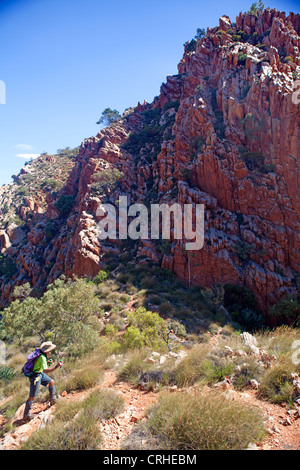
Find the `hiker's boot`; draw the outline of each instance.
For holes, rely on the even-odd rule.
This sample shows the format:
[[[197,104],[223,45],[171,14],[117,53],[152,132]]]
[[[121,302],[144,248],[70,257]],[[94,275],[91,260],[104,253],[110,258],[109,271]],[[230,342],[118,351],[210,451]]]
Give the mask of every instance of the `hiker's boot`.
[[[54,385],[49,387],[50,399],[50,406],[52,406],[56,404],[57,402],[57,398],[55,394],[55,387]]]
[[[33,402],[31,401],[27,401],[25,405],[24,413],[23,416],[23,420],[24,422],[28,422],[33,419],[33,417],[30,412],[32,407]]]

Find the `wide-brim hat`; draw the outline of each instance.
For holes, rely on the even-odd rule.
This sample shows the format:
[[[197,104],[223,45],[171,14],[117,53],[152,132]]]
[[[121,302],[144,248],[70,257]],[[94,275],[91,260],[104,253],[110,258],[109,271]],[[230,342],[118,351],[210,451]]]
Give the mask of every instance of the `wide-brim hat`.
[[[50,341],[46,342],[45,342],[41,344],[40,349],[43,353],[46,353],[51,351],[56,348],[56,345],[54,344]]]

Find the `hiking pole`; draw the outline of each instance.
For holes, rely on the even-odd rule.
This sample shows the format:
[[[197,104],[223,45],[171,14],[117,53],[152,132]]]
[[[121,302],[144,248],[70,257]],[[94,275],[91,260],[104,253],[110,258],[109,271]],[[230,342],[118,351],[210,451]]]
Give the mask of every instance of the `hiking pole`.
[[[62,360],[58,361],[62,363],[62,365],[60,367],[61,370],[59,372],[59,376],[58,391],[58,396],[60,396],[61,386],[61,380],[64,376],[64,373],[63,364]]]

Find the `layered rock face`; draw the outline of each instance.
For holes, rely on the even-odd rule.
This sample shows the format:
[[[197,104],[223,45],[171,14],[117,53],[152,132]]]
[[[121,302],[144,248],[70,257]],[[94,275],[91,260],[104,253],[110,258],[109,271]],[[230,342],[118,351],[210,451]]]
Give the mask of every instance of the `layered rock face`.
[[[205,204],[205,242],[202,250],[185,252],[183,240],[172,240],[163,254],[152,240],[139,240],[139,258],[149,258],[170,270],[189,285],[208,286],[227,283],[243,285],[254,291],[264,311],[284,295],[298,292],[300,283],[299,195],[300,181],[300,106],[296,91],[300,74],[300,15],[291,13],[288,17],[282,12],[268,9],[255,15],[241,14],[233,25],[226,15],[220,19],[219,27],[209,29],[203,39],[186,43],[183,58],[178,67],[178,75],[168,77],[158,97],[150,104],[144,103],[126,111],[121,120],[104,129],[95,137],[86,140],[82,143],[73,169],[65,186],[55,198],[49,194],[47,208],[38,215],[33,206],[30,221],[24,216],[28,229],[27,237],[14,242],[6,229],[0,232],[1,252],[15,260],[16,270],[10,278],[2,278],[2,307],[10,299],[14,286],[28,281],[40,288],[61,275],[94,276],[104,267],[104,254],[110,251],[118,253],[120,243],[99,242],[96,210],[102,201],[114,202],[121,195],[127,195],[131,203],[141,202],[147,205],[158,202]],[[124,174],[119,182],[108,189],[105,195],[93,187],[95,176],[115,167]],[[66,219],[62,219],[54,203],[59,194],[74,197],[74,203]],[[47,240],[45,228],[49,221],[57,227],[51,241]],[[18,214],[22,217],[22,206]]]

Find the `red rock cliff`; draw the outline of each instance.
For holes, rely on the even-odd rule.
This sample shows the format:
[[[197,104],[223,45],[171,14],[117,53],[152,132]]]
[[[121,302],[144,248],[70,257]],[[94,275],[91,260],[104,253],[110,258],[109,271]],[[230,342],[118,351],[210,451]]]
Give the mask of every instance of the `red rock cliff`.
[[[300,106],[295,99],[295,88],[300,77],[300,16],[268,9],[256,15],[240,14],[233,25],[227,16],[221,17],[219,27],[209,29],[203,39],[186,44],[183,58],[178,67],[178,75],[168,77],[158,97],[150,104],[145,103],[126,111],[120,121],[101,131],[97,136],[84,141],[66,185],[61,192],[74,197],[75,202],[66,222],[60,223],[58,232],[47,246],[41,249],[45,236],[43,229],[46,220],[58,220],[58,214],[52,200],[38,220],[31,223],[28,241],[13,252],[19,269],[10,282],[2,281],[3,299],[9,299],[14,285],[28,281],[40,287],[61,275],[94,276],[104,266],[103,255],[109,250],[118,251],[118,243],[106,244],[98,240],[96,210],[103,197],[90,188],[95,174],[112,167],[118,168],[124,175],[117,186],[106,197],[112,201],[122,194],[127,194],[132,202],[156,202],[205,203],[205,244],[203,249],[186,255],[181,241],[171,240],[170,250],[161,261],[163,267],[172,270],[178,277],[191,285],[209,286],[213,284],[233,283],[247,286],[255,292],[264,311],[283,295],[299,291],[300,253],[299,249],[300,173]],[[139,254],[155,261],[160,259],[152,241],[141,241]],[[11,249],[9,235],[4,231],[0,235],[2,251],[9,255]]]

